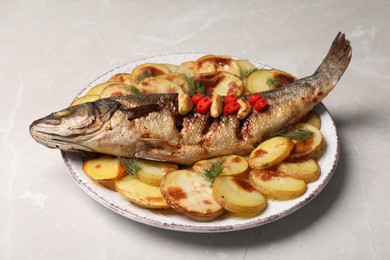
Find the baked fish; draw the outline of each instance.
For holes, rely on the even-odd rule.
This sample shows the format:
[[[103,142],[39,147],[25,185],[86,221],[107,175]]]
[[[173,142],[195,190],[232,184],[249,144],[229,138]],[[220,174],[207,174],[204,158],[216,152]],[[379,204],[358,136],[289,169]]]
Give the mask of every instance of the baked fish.
[[[178,94],[153,94],[131,95],[107,98],[66,108],[35,121],[31,125],[29,130],[32,137],[39,143],[50,148],[56,148],[69,152],[87,151],[126,157],[133,157],[189,165],[203,159],[230,154],[244,155],[249,153],[262,141],[274,132],[292,125],[301,119],[333,89],[347,68],[351,59],[352,49],[344,34],[339,33],[334,40],[328,53],[323,61],[313,75],[306,77],[280,88],[261,93],[262,97],[268,100],[268,106],[261,113],[253,110],[247,118],[239,120],[236,115],[227,115],[223,113],[217,118],[210,117],[210,113],[200,114],[194,109],[184,117],[178,113]]]

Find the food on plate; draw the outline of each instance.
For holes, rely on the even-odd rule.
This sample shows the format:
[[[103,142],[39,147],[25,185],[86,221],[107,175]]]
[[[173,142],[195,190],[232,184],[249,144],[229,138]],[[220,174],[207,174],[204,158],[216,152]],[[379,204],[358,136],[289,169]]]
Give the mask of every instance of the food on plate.
[[[48,147],[70,152],[95,152],[100,156],[84,161],[83,169],[87,176],[106,187],[116,191],[132,203],[143,208],[162,209],[172,208],[197,221],[210,221],[222,215],[225,210],[240,214],[259,214],[267,207],[267,198],[280,199],[293,199],[305,193],[307,186],[319,178],[320,168],[317,161],[325,146],[325,140],[320,130],[321,118],[311,110],[332,90],[348,66],[351,56],[351,46],[342,33],[334,41],[326,57],[313,75],[299,80],[289,74],[276,69],[266,70],[254,66],[251,62],[224,56],[208,55],[176,65],[172,64],[145,63],[137,66],[130,72],[121,72],[112,76],[109,80],[92,87],[81,97],[75,100],[71,106],[33,122],[30,127],[30,133],[36,141]],[[272,84],[272,89],[264,92],[259,81]],[[285,82],[289,75],[292,83],[282,86]]]
[[[297,78],[283,71],[275,69],[260,69],[254,71],[250,73],[246,80],[245,85],[246,89],[251,93],[261,92],[270,90],[284,86],[289,84],[297,80]]]
[[[282,200],[292,199],[301,196],[306,190],[306,184],[303,180],[284,175],[275,168],[271,169],[252,170],[249,176],[250,183],[258,190],[263,194],[270,197]]]
[[[311,158],[309,159],[302,160],[290,162],[283,162],[277,166],[278,170],[279,171],[289,176],[300,179],[308,183],[316,181],[319,178],[320,174],[320,168],[318,164],[314,159]]]
[[[114,190],[115,183],[118,179],[126,174],[125,168],[119,161],[116,157],[104,155],[87,160],[83,165],[83,170],[86,175],[93,180],[110,189]]]
[[[281,136],[277,136],[267,140],[263,142],[252,151],[249,156],[249,167],[256,169],[264,169],[269,168],[278,164],[284,160],[289,156],[291,151],[293,150],[294,146],[293,142],[289,139]]]
[[[188,216],[188,217],[197,221],[210,221],[218,217],[223,214],[224,210],[214,199],[212,195],[212,189],[209,184],[200,173],[187,170],[179,170],[168,173],[164,176],[161,185],[161,191],[164,197],[170,206],[172,208],[179,212]]]
[[[239,178],[232,176],[223,176],[225,177],[220,177],[215,180],[212,191],[212,194],[214,198],[225,210],[236,213],[241,214],[259,214],[265,209],[267,204],[267,200],[265,196],[252,186],[247,180]]]
[[[288,157],[288,159],[293,160],[311,158],[316,158],[320,156],[323,151],[325,146],[325,142],[322,134],[320,130],[312,125],[307,123],[299,123],[290,128],[282,134],[282,135],[290,138],[294,144],[293,148],[291,152]]]
[[[136,174],[139,179],[144,183],[155,186],[160,187],[161,181],[164,175],[172,171],[178,170],[178,165],[176,164],[160,162],[143,160],[138,160],[139,169]]]
[[[207,55],[200,58],[195,61],[193,67],[194,73],[199,75],[217,72],[227,72],[234,75],[238,77],[240,76],[240,67],[237,61],[230,57],[225,56],[211,55]]]
[[[160,187],[152,185],[147,184],[141,181],[135,176],[131,175],[126,176],[121,178],[115,183],[115,187],[118,192],[125,198],[129,201],[138,206],[143,208],[156,209],[165,209],[170,208],[166,201],[161,194]]]

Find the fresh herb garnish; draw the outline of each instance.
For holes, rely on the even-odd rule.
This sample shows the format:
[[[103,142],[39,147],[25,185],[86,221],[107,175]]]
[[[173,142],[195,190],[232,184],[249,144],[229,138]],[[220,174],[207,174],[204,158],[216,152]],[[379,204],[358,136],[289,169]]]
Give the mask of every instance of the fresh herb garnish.
[[[280,83],[281,82],[277,79],[272,77],[268,77],[266,80],[266,84],[268,85],[270,89],[273,89],[277,87]]]
[[[136,176],[137,173],[141,168],[138,163],[138,162],[135,157],[131,158],[130,161],[129,161],[118,155],[116,156],[122,165],[126,168],[126,173],[129,175]]]
[[[152,76],[152,73],[148,70],[144,70],[146,71],[142,71],[144,72],[138,77],[138,81],[141,81]]]
[[[297,128],[297,129],[291,132],[285,133],[286,134],[281,134],[281,136],[292,139],[297,139],[303,141],[313,136],[314,133],[312,131],[303,129],[301,128]]]
[[[186,80],[188,89],[188,94],[191,96],[197,94],[206,94],[205,86],[200,82],[195,80],[194,78],[184,73],[180,75]]]
[[[143,93],[137,88],[133,86],[127,86],[125,87],[127,91],[131,92],[133,94],[138,95]]]
[[[210,187],[212,187],[215,180],[222,172],[223,170],[222,163],[223,165],[223,160],[214,160],[210,162],[212,163],[211,164],[209,168],[203,168],[202,174],[205,180],[209,182],[210,182]]]
[[[240,78],[242,79],[246,78],[252,73],[258,69],[255,67],[250,68],[244,67],[242,68],[240,68]]]

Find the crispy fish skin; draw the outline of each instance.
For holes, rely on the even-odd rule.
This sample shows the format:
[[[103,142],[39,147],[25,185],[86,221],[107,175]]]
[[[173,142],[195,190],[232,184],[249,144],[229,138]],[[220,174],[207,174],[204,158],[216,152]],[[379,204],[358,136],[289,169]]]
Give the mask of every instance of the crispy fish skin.
[[[185,116],[178,115],[178,107],[177,94],[150,94],[108,98],[67,108],[49,115],[32,123],[30,127],[30,133],[37,142],[50,148],[58,148],[64,151],[86,151],[161,161],[190,165],[202,159],[229,154],[246,155],[273,132],[291,125],[299,121],[333,89],[347,68],[352,54],[350,43],[340,32],[336,37],[326,57],[313,75],[296,81],[281,88],[261,93],[263,97],[267,99],[269,104],[266,109],[260,112],[253,111],[246,119],[240,120],[234,115],[223,114],[217,118],[212,118],[209,113],[204,115],[198,114],[194,110]]]

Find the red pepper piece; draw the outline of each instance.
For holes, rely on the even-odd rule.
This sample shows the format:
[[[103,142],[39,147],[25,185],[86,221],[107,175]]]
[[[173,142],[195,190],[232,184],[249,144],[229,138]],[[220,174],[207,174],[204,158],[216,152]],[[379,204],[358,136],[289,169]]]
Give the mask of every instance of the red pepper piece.
[[[193,98],[191,98],[194,105],[197,105],[200,100],[204,97],[202,94],[196,94],[191,97]]]
[[[231,102],[237,101],[237,95],[235,94],[231,94],[227,96],[226,96],[224,100],[224,103],[225,105]]]
[[[209,109],[211,106],[211,101],[210,97],[206,96],[199,100],[196,106],[197,110],[198,113],[202,114],[206,114]]]
[[[228,115],[230,115],[236,112],[240,109],[240,105],[237,101],[234,101],[227,103],[224,108],[224,113]]]
[[[258,93],[256,93],[249,96],[249,102],[253,107],[254,105],[255,104],[257,100],[261,99],[263,97]]]
[[[257,100],[253,106],[253,109],[257,111],[258,112],[262,111],[267,105],[268,103],[266,99],[261,98]]]

